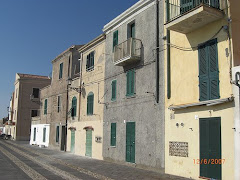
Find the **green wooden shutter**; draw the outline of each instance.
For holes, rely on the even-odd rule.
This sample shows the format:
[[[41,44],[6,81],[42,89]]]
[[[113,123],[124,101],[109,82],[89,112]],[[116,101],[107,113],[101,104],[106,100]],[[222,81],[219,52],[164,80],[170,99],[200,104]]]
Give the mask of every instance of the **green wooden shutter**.
[[[90,70],[89,69],[89,59],[90,61],[89,55],[87,55],[86,66],[86,71]]]
[[[94,67],[94,52],[91,52],[90,55],[90,68],[93,69]]]
[[[93,111],[94,101],[94,94],[93,93],[89,93],[89,94],[87,98],[87,115],[93,115]]]
[[[46,98],[45,100],[44,105],[44,113],[46,116],[47,112],[47,108],[48,104],[47,106],[48,102]]]
[[[210,95],[210,99],[216,99],[220,98],[219,87],[219,78],[218,61],[217,43],[217,40],[215,39],[211,41],[210,41],[208,46],[209,60],[209,79]]]
[[[112,96],[111,100],[114,101],[116,100],[116,85],[117,81],[115,80],[113,80],[112,83]]]
[[[116,146],[116,123],[111,123],[111,146]]]
[[[127,96],[133,96],[135,93],[135,72],[134,70],[130,70],[128,71],[127,72]]]
[[[58,144],[59,140],[59,126],[57,126],[56,129],[56,141]]]
[[[75,117],[76,116],[77,106],[77,98],[75,97],[73,97],[72,102],[72,117]]]
[[[86,151],[85,155],[89,157],[92,157],[92,130],[87,130],[86,133]]]
[[[117,44],[118,46],[118,30],[114,32],[113,35],[113,50],[114,52],[114,48]]]
[[[208,65],[207,49],[205,45],[198,47],[199,59],[199,83],[200,99],[198,100],[203,101],[210,99],[209,98],[209,87],[208,70]]]
[[[33,141],[36,141],[36,128],[34,128],[34,134]]]
[[[46,142],[46,128],[43,128],[43,142]]]
[[[218,40],[214,39],[200,46],[199,46],[198,50],[199,58],[199,88],[200,96],[199,100],[202,101],[216,99],[220,98],[219,87],[219,79],[218,62],[217,41]]]
[[[60,64],[59,73],[59,79],[63,78],[62,77],[63,71],[63,63]]]

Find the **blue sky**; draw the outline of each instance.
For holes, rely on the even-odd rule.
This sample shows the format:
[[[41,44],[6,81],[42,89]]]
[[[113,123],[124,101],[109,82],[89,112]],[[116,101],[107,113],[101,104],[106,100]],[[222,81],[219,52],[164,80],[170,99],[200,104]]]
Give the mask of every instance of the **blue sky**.
[[[2,0],[0,3],[0,84],[0,118],[7,116],[7,109],[11,95],[14,88],[15,72],[42,75],[49,75],[51,72],[51,62],[56,56],[69,47],[74,44],[83,44],[93,39],[102,33],[102,29],[104,25],[128,8],[137,2],[139,0],[93,0],[89,1],[85,0]]]

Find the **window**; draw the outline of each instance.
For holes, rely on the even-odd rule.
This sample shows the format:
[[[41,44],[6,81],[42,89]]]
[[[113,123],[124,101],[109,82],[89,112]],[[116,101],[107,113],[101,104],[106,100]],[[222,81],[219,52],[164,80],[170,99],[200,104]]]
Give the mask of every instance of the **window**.
[[[114,101],[116,100],[116,86],[117,82],[118,81],[114,80],[112,82],[112,95],[111,100]]]
[[[86,67],[86,71],[89,71],[94,69],[94,51],[92,52],[91,53],[87,55]]]
[[[74,117],[76,116],[77,106],[77,99],[78,98],[74,97],[72,99],[72,109],[71,113],[72,111],[71,116]]]
[[[91,92],[90,92],[87,97],[87,115],[93,115],[93,111],[94,101],[94,94]]]
[[[34,132],[33,141],[36,141],[36,128],[34,128]]]
[[[39,88],[33,88],[33,94],[32,92],[33,98],[39,98]]]
[[[111,141],[110,145],[112,146],[116,146],[116,123],[111,123]]]
[[[118,46],[118,30],[114,32],[113,35],[113,50],[114,52],[114,48],[117,44]]]
[[[59,73],[59,79],[61,79],[63,74],[63,63],[60,64]]]
[[[43,142],[46,142],[46,128],[43,128]]]
[[[129,26],[127,27],[128,29],[127,31],[128,35],[127,33],[128,38],[135,38],[135,23],[133,22],[127,25]]]
[[[49,100],[45,99],[44,106],[44,115],[48,114],[47,113],[47,108],[48,104],[47,106],[48,101]]]
[[[57,126],[56,129],[56,143],[59,143],[59,126]]]
[[[217,39],[215,39],[198,46],[199,64],[199,90],[200,96],[199,100],[201,101],[217,99],[220,98],[219,87],[219,79],[218,60],[217,43]]]
[[[126,96],[133,96],[135,93],[135,70],[133,69],[126,72],[128,73],[126,74],[127,78],[127,85],[126,92],[127,90]]]
[[[32,110],[31,113],[31,117],[35,117],[38,116],[38,110]]]
[[[60,112],[61,110],[61,96],[58,96],[58,101],[57,112]]]

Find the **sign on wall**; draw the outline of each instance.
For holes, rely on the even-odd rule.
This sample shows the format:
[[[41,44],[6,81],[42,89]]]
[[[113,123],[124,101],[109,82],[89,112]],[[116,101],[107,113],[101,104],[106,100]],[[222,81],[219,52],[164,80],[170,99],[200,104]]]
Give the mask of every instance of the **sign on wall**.
[[[170,141],[169,144],[169,156],[175,156],[184,157],[188,157],[188,142],[180,142]]]

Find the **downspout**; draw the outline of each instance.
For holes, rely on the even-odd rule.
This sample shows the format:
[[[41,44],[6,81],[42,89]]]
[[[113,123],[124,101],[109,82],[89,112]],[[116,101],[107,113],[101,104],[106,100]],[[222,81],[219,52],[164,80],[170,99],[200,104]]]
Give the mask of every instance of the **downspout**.
[[[69,101],[68,103],[69,99],[69,85],[67,80],[67,92],[66,97],[67,95],[66,100],[66,115],[65,130],[65,143],[64,150],[66,153],[67,147],[67,134],[68,120],[68,107]],[[70,61],[71,61],[69,56],[68,67],[68,80],[70,77],[70,73],[69,75],[70,71],[70,63],[71,65]]]
[[[171,70],[170,66],[171,68],[170,55],[170,30],[167,30],[167,98],[170,99],[171,97]],[[166,0],[166,17],[167,23],[170,19],[169,4],[169,0]]]
[[[81,112],[80,114],[81,107],[80,109],[81,104],[81,100],[82,88],[82,69],[83,65],[82,67],[83,61],[83,53],[80,52],[80,86],[79,101],[79,106],[78,117],[78,121],[80,121],[80,116]]]
[[[156,103],[159,103],[159,0],[156,0]]]

